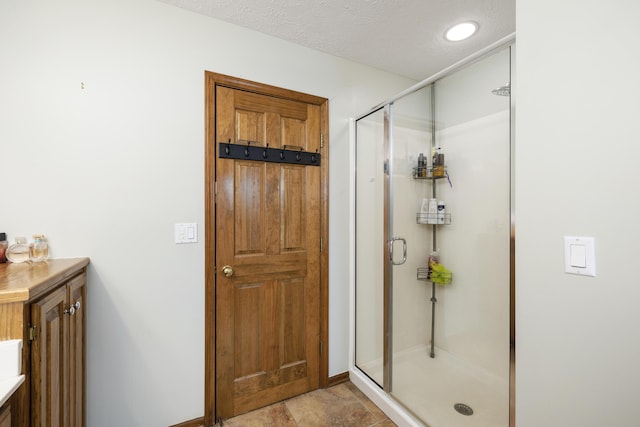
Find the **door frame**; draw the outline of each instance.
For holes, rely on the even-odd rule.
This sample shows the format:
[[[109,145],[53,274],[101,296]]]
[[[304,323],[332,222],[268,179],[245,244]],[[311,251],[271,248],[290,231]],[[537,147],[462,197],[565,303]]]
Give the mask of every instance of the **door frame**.
[[[216,345],[215,336],[216,328],[215,317],[216,273],[215,269],[216,255],[215,181],[216,177],[216,87],[221,86],[289,100],[298,101],[320,106],[321,122],[321,137],[320,152],[322,160],[321,167],[320,236],[321,240],[320,257],[320,330],[319,387],[323,388],[328,386],[328,284],[329,235],[328,231],[329,219],[329,174],[328,99],[213,72],[205,71],[205,286],[205,412],[204,416],[205,426],[215,425],[216,417],[215,405],[216,399],[216,378],[215,363]]]

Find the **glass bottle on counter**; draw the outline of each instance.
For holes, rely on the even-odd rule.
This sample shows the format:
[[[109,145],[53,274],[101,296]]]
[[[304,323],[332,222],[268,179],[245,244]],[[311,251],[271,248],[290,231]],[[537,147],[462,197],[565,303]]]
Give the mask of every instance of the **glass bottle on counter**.
[[[48,242],[46,238],[43,234],[34,234],[33,237],[33,241],[29,247],[29,257],[30,261],[35,262],[40,262],[48,260]]]
[[[6,256],[9,261],[13,263],[21,263],[29,260],[30,256],[29,246],[27,245],[27,241],[25,237],[16,237],[15,243],[10,246],[9,247],[6,252]]]

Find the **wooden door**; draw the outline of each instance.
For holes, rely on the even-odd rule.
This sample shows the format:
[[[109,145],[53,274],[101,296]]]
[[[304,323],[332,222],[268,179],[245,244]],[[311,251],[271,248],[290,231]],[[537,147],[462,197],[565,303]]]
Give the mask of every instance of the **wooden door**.
[[[66,349],[68,345],[68,317],[65,313],[65,307],[67,299],[67,290],[63,285],[47,296],[31,305],[31,312],[32,324],[36,326],[37,336],[31,344],[31,360],[32,426],[52,427],[63,426],[68,418],[68,406],[64,400],[65,392],[68,388],[68,366],[65,362]]]
[[[227,418],[318,388],[319,382],[320,322],[321,167],[218,158],[216,163],[217,198],[216,205],[216,411],[218,417]],[[216,87],[216,140],[248,144],[250,149],[295,147],[312,152],[320,149],[320,106],[224,87]]]

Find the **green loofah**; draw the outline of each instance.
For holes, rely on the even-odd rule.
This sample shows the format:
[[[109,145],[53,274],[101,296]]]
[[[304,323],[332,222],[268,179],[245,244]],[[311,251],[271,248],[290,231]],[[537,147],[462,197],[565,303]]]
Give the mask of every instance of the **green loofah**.
[[[442,265],[441,263],[431,262],[429,266],[430,266],[430,275],[429,280],[434,283],[441,285],[451,284],[452,272]]]

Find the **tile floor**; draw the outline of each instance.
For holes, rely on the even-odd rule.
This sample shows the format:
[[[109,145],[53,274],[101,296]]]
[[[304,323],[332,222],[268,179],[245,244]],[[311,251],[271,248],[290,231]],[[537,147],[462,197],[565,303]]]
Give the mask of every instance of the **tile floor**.
[[[256,410],[224,421],[216,426],[225,427],[327,427],[331,426],[350,427],[391,427],[396,425],[360,391],[351,382],[345,382],[329,388],[316,390],[261,409]]]

